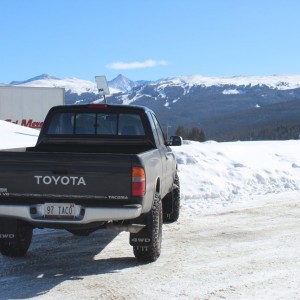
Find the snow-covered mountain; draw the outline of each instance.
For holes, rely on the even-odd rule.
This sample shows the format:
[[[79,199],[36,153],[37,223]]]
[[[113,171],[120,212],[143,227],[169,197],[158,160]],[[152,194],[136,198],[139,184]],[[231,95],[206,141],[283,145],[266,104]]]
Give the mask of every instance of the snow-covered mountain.
[[[24,81],[13,81],[9,84],[12,85],[20,85],[25,84],[31,82],[42,80],[49,80],[53,79],[56,80],[60,80],[59,78],[52,76],[51,76],[47,74],[43,74],[36,76],[32,78],[28,79]]]
[[[156,93],[156,98],[166,99],[165,106],[169,106],[171,102],[175,103],[178,100],[168,96],[168,91],[172,88],[181,89],[183,95],[190,93],[192,88],[215,88],[217,92],[226,95],[234,94],[234,95],[247,93],[248,90],[254,87],[258,89],[263,87],[275,90],[290,90],[300,88],[300,75],[283,75],[261,76],[245,76],[223,77],[206,77],[198,75],[193,76],[186,76],[163,79],[158,81],[148,83],[147,85],[153,87]],[[142,85],[139,90],[135,90],[135,94],[134,97],[127,96],[127,103],[135,102],[137,100],[146,95],[145,90],[149,93],[149,88]]]
[[[270,88],[281,90],[300,88],[300,75],[294,74],[290,75],[283,75],[261,76],[244,76],[222,77],[206,77],[198,75],[192,76],[186,76],[175,78],[169,79],[164,82],[170,85],[181,85],[190,87],[193,86],[199,86],[206,87],[217,86],[224,87],[233,85],[234,86],[244,87],[255,86],[266,86]]]
[[[119,90],[123,92],[129,92],[132,88],[137,86],[138,84],[135,82],[129,79],[121,74],[119,74],[116,78],[108,82],[110,88],[115,88],[113,89]]]
[[[170,127],[170,132],[174,133],[178,125],[183,125],[187,127],[199,127],[203,129],[209,139],[224,140],[256,138],[263,135],[256,132],[271,126],[276,131],[276,126],[293,126],[295,133],[300,127],[298,112],[300,108],[300,75],[245,76],[223,77],[186,76],[163,79],[156,81],[133,81],[120,74],[114,79],[108,82],[111,94],[107,99],[110,104],[127,104],[144,105],[154,110],[162,121],[162,127]],[[88,103],[100,100],[95,82],[73,78],[60,79],[44,74],[22,82],[11,82],[18,85],[29,86],[62,87],[66,90],[65,98],[67,104],[76,103]],[[272,138],[269,134],[264,138]],[[294,133],[289,136],[294,139]]]
[[[88,93],[99,94],[95,82],[93,82],[76,78],[67,78],[61,79],[47,74],[43,74],[23,81],[12,81],[9,85],[16,85],[36,87],[58,87],[65,88],[66,92],[74,94],[80,95],[84,93]],[[134,87],[144,84],[148,83],[148,81],[135,82],[120,74],[117,77],[110,81],[108,83],[110,89],[110,93],[113,94],[124,92],[128,92]]]
[[[208,138],[220,140],[275,138],[274,132],[281,131],[294,131],[284,138],[294,138],[300,134],[300,123],[298,113],[300,109],[300,75],[277,75],[261,77],[257,76],[213,77],[196,76],[169,78],[150,83],[146,85],[134,87],[131,91],[125,94],[117,94],[110,97],[110,103],[118,103],[144,105],[154,110],[162,121],[163,128],[169,126],[174,133],[179,124],[188,127],[201,127]],[[266,133],[266,129],[271,132]]]
[[[134,87],[142,87],[147,85],[156,86],[156,90],[160,92],[163,97],[165,87],[182,87],[187,94],[191,88],[199,86],[208,88],[213,86],[218,87],[223,87],[222,94],[236,94],[243,93],[243,89],[256,86],[260,87],[264,86],[272,89],[285,90],[300,88],[300,75],[283,75],[261,76],[244,76],[222,77],[207,77],[198,75],[192,76],[186,76],[163,79],[156,81],[133,81],[129,79],[121,74],[120,73],[117,77],[108,82],[112,94],[123,92],[124,93],[130,93]],[[97,90],[95,82],[74,78],[69,78],[61,79],[47,74],[43,74],[23,81],[12,81],[10,85],[40,86],[51,87],[64,87],[68,91],[79,94],[87,92],[97,93]],[[241,89],[229,88],[230,86],[238,87]]]
[[[66,92],[73,93],[79,95],[83,93],[92,93],[96,94],[98,93],[95,81],[93,82],[75,78],[69,78],[61,79],[48,75],[44,74],[24,81],[13,81],[10,85],[15,85],[35,87],[54,87],[65,88]]]
[[[133,81],[129,79],[121,74],[120,73],[117,77],[107,82],[110,88],[111,94],[120,93],[120,92],[129,94],[135,87],[140,87],[141,93],[136,93],[136,98],[130,98],[129,96],[131,102],[136,100],[143,95],[143,87],[150,85],[151,86],[155,86],[155,88],[164,99],[165,95],[164,89],[174,87],[183,88],[184,92],[188,93],[192,87],[200,87],[204,88],[213,87],[225,88],[221,92],[224,94],[237,94],[244,93],[246,88],[253,87],[261,87],[263,86],[278,90],[286,90],[300,88],[300,75],[283,75],[261,76],[244,76],[222,77],[207,77],[198,75],[192,76],[186,76],[163,79],[156,81]],[[83,93],[98,93],[95,82],[93,82],[76,78],[69,78],[61,79],[47,74],[43,74],[23,81],[12,81],[10,85],[36,86],[55,87],[63,87],[68,91],[79,95]]]

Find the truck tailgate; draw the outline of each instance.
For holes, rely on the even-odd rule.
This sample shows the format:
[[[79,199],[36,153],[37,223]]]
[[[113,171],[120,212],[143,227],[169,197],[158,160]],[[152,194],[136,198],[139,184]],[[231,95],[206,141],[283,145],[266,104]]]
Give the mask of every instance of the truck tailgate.
[[[32,203],[66,201],[71,198],[73,202],[82,203],[88,201],[91,205],[96,203],[101,200],[105,202],[125,201],[131,198],[131,171],[133,155],[119,154],[106,154],[62,153],[28,152],[24,153],[12,152],[8,153],[0,152],[0,204],[26,203]]]

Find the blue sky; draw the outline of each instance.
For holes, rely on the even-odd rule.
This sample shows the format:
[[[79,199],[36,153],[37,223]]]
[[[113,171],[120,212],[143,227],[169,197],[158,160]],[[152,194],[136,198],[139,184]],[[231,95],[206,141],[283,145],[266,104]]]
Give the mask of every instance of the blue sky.
[[[72,77],[94,81],[94,75],[106,75],[109,81],[121,73],[132,80],[155,80],[169,77],[190,75],[217,76],[293,74],[300,74],[300,1],[296,0],[169,0],[48,0],[0,0],[0,27],[1,33],[0,56],[0,83],[8,83],[14,80],[24,80],[45,73],[61,78]]]

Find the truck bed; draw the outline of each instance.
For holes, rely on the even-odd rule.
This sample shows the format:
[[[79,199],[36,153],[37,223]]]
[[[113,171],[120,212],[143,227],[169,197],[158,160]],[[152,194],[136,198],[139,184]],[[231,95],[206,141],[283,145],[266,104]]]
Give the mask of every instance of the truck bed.
[[[56,139],[51,139],[51,141],[47,141],[44,143],[38,144],[37,146],[29,148],[25,151],[32,152],[63,152],[74,153],[72,152],[81,153],[102,153],[109,154],[107,153],[118,154],[139,154],[151,150],[155,148],[149,140],[141,139],[140,140],[134,139],[119,139],[112,141],[113,140],[97,139],[88,139],[73,138],[69,140],[67,138],[62,141],[62,139],[54,140]]]

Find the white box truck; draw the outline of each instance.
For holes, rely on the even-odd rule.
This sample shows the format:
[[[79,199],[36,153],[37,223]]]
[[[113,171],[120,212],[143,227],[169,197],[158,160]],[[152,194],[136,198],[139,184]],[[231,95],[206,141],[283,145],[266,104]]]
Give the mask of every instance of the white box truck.
[[[41,128],[47,113],[51,107],[64,104],[65,88],[34,87],[14,86],[0,86],[0,119],[20,125],[37,129]]]

